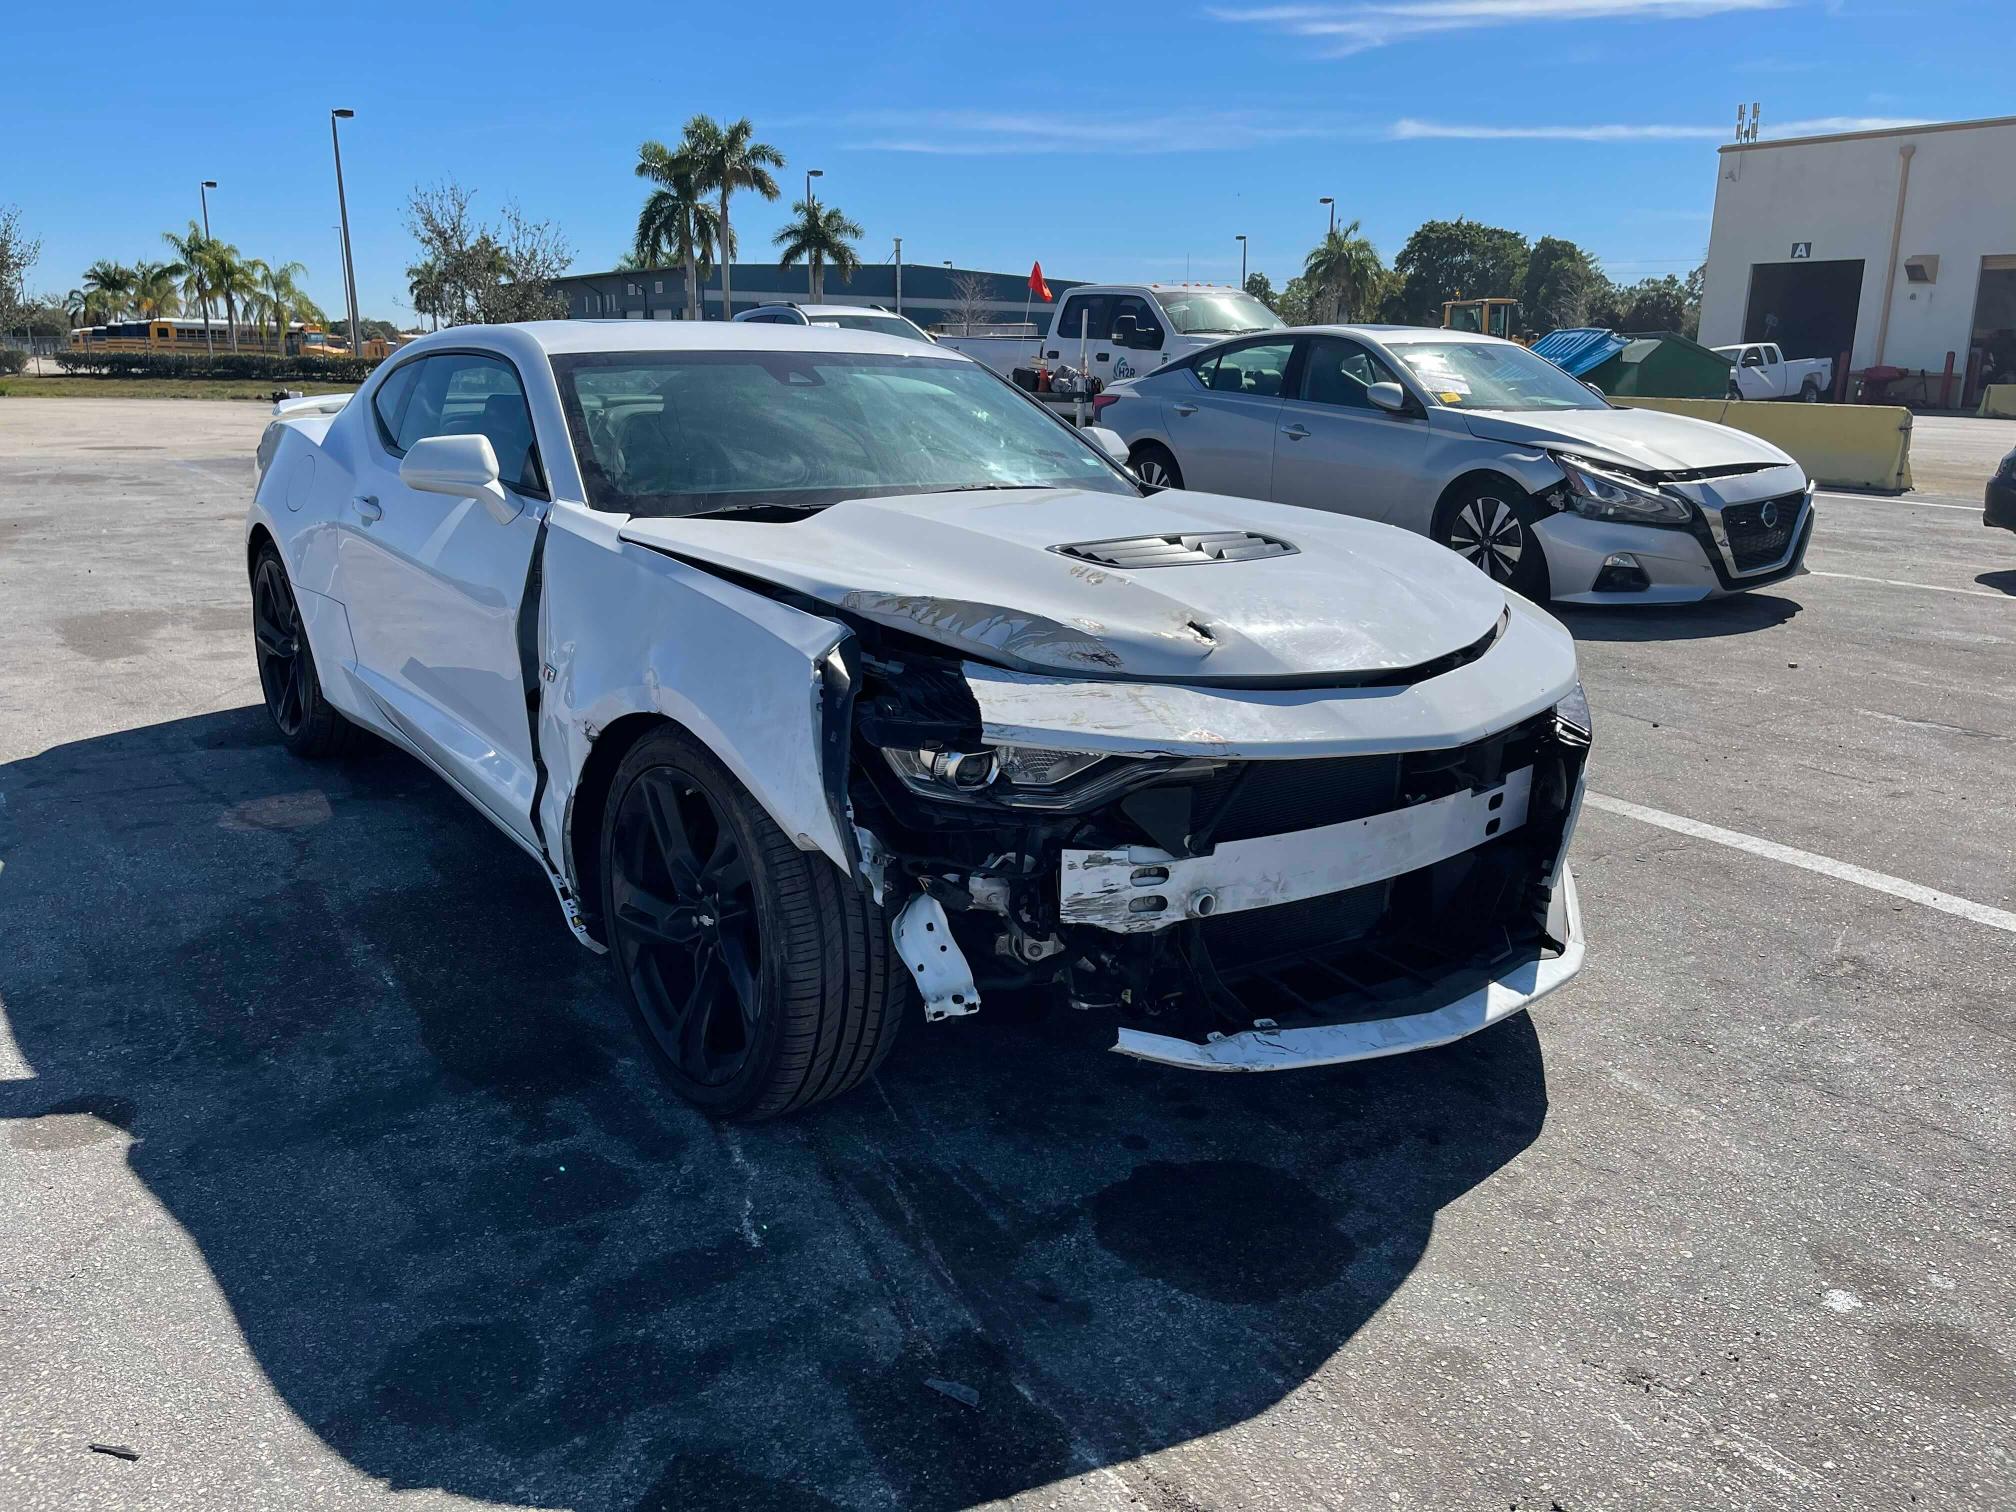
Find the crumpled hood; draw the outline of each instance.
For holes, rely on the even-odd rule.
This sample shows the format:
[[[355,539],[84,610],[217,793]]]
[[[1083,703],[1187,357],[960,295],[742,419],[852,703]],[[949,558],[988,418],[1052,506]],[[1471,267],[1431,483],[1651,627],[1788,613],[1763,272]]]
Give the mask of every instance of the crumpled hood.
[[[1750,464],[1791,465],[1794,459],[1780,449],[1745,432],[1704,420],[1647,409],[1574,410],[1532,415],[1480,411],[1462,416],[1469,431],[1480,438],[1530,447],[1568,449],[1599,461],[1607,460],[1647,471],[1679,471]]]
[[[1342,516],[1177,490],[1143,498],[1067,489],[886,497],[844,502],[789,524],[702,518],[632,519],[621,528],[622,538],[687,560],[779,585],[871,621],[926,638],[968,657],[1027,672],[1178,682],[1307,680],[1408,669],[1463,649],[1491,633],[1506,609],[1505,595],[1487,577],[1446,549],[1401,529]],[[1242,530],[1258,532],[1295,546],[1293,555],[1122,570],[1073,558],[1052,548],[1124,538]]]

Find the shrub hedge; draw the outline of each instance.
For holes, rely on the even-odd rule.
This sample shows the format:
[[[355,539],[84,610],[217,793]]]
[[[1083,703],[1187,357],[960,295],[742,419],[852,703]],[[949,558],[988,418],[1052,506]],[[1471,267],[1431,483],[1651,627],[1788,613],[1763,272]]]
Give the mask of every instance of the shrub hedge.
[[[301,357],[270,353],[219,353],[87,352],[55,353],[56,365],[65,373],[110,378],[171,378],[305,380],[339,384],[361,383],[378,363],[375,359]]]

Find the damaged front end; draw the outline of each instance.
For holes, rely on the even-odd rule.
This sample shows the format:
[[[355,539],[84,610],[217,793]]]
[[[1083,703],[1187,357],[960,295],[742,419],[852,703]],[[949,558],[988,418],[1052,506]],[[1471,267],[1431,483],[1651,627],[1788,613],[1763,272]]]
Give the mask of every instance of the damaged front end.
[[[849,712],[842,793],[861,872],[890,916],[895,944],[933,1019],[973,1013],[991,993],[1030,993],[1115,1016],[1121,1052],[1195,1069],[1250,1070],[1331,1063],[1422,1048],[1480,1029],[1572,977],[1581,960],[1580,925],[1564,855],[1579,806],[1591,726],[1579,687],[1557,701],[1528,698],[1498,726],[1406,730],[1410,710],[1434,705],[1420,690],[1234,694],[1126,683],[1056,684],[1076,705],[1128,706],[1145,731],[1133,742],[1102,732],[1095,751],[1034,742],[1026,725],[1005,726],[976,696],[996,674],[913,638],[861,624],[828,673]],[[1158,697],[1235,699],[1244,717],[1292,731],[1343,707],[1398,732],[1386,740],[1155,738]],[[1027,711],[1032,679],[1016,686],[1017,711]],[[1481,665],[1458,674],[1486,687],[1491,674]]]

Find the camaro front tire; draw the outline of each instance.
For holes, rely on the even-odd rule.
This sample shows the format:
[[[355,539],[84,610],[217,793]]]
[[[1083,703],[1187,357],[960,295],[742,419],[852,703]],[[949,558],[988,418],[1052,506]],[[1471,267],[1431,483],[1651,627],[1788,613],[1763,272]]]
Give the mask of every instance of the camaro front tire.
[[[865,892],[821,855],[798,850],[714,756],[685,732],[668,725],[647,735],[623,757],[605,805],[601,841],[602,908],[611,952],[633,1022],[661,1076],[676,1093],[716,1118],[758,1120],[798,1110],[853,1088],[879,1066],[895,1041],[906,999],[906,976],[894,970],[885,917]]]
[[[270,543],[262,546],[255,559],[251,575],[255,656],[267,710],[284,744],[298,757],[319,758],[344,754],[354,747],[361,731],[330,705],[323,691],[297,602],[278,551]]]

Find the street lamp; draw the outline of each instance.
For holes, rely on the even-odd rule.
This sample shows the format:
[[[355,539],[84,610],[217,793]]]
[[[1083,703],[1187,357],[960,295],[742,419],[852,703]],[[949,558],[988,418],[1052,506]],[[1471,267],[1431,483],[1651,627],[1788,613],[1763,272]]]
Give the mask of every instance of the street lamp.
[[[205,240],[210,238],[210,227],[207,211],[207,189],[218,187],[217,181],[205,180],[199,184],[199,199],[201,200],[204,231]]]
[[[816,205],[813,199],[812,182],[814,178],[823,176],[823,170],[808,169],[806,173],[805,204],[808,221],[816,214]],[[815,301],[819,298],[820,291],[816,286],[815,273],[816,257],[808,253],[807,259],[808,281],[808,299]]]
[[[823,170],[809,169],[806,173],[805,199],[809,208],[813,203],[812,179],[823,176]]]
[[[331,134],[339,201],[339,218],[342,236],[344,282],[347,305],[351,357],[362,357],[354,273],[354,257],[352,253],[338,137],[337,121],[354,118],[355,112],[349,109],[331,109]]]
[[[1237,234],[1235,239],[1241,246],[1241,271],[1240,288],[1244,290],[1247,279],[1247,267],[1248,239],[1245,234]]]
[[[1335,222],[1335,215],[1334,198],[1330,196],[1319,197],[1318,204],[1329,207],[1329,232],[1334,235],[1336,227]]]

